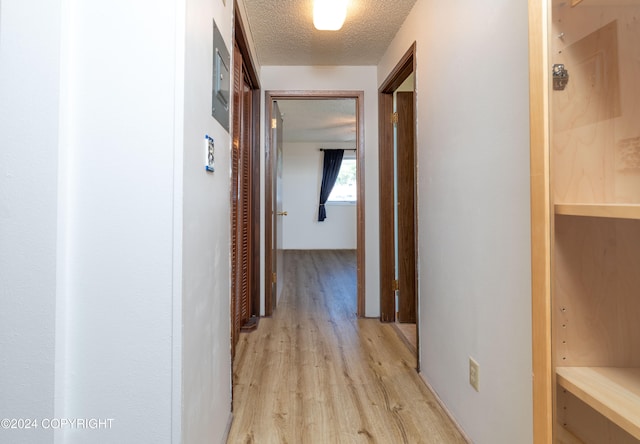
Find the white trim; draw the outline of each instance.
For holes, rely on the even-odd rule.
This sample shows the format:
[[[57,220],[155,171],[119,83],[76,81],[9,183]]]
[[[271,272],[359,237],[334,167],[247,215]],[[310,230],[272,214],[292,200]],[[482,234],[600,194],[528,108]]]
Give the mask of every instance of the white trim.
[[[349,206],[347,205],[353,206],[357,205],[357,201],[353,200],[355,201],[327,201],[325,205],[328,206]]]
[[[70,181],[71,156],[70,147],[71,104],[70,100],[72,79],[71,64],[71,47],[73,27],[73,16],[69,0],[61,0],[60,5],[60,54],[59,58],[60,86],[58,109],[58,128],[57,201],[56,282],[54,387],[54,416],[58,418],[67,417],[67,342],[68,328],[67,303],[69,292],[69,269],[68,256],[69,234],[69,203],[71,186]],[[65,443],[66,433],[65,427],[53,431],[53,443],[60,444]]]
[[[427,380],[423,372],[418,372],[420,378],[427,388],[433,395],[439,405],[443,410],[449,418],[453,424],[468,444],[473,444],[473,442],[466,434],[455,418],[440,397]]]
[[[172,281],[172,344],[171,421],[171,442],[177,444],[183,441],[183,351],[182,347],[183,335],[182,289],[183,275],[183,236],[184,224],[183,220],[184,170],[184,116],[185,90],[186,4],[186,0],[177,0],[176,5],[175,38],[176,46],[175,53],[174,96],[174,134],[173,148],[174,152],[173,167],[173,236]]]
[[[220,440],[221,444],[225,444],[227,443],[233,421],[233,413],[230,413],[228,419],[226,428],[221,441]]]

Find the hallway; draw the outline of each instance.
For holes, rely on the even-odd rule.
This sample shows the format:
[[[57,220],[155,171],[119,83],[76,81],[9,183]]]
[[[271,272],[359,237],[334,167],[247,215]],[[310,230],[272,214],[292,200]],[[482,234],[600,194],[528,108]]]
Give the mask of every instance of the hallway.
[[[382,324],[376,319],[358,319],[355,315],[355,251],[333,250],[287,251],[285,255],[286,273],[282,298],[273,317],[261,319],[257,332],[241,335],[234,364],[234,420],[227,443],[349,443],[353,442],[398,443],[461,443],[465,442],[417,375],[415,358],[399,338],[392,325]]]

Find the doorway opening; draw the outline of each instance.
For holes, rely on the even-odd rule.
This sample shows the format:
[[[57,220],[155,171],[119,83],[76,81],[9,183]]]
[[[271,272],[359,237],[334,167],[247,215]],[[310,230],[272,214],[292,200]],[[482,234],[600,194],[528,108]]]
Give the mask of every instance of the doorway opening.
[[[379,89],[379,146],[380,214],[380,295],[381,321],[394,323],[401,336],[418,357],[418,286],[417,263],[417,225],[415,121],[415,88],[414,84],[415,62],[415,42],[402,58]]]
[[[355,218],[356,282],[356,315],[360,317],[364,316],[364,196],[363,91],[324,91],[320,92],[280,91],[266,91],[265,106],[268,132],[266,137],[265,196],[265,316],[271,316],[276,307],[278,298],[281,291],[284,274],[283,234],[282,227],[287,217],[287,222],[298,226],[304,222],[311,223],[313,217],[317,221],[319,203],[315,184],[311,184],[309,188],[314,190],[310,203],[310,211],[305,210],[303,215],[296,214],[289,208],[282,207],[282,170],[283,152],[282,143],[284,139],[282,114],[284,109],[284,123],[286,127],[287,115],[294,116],[300,113],[301,107],[306,107],[307,112],[319,112],[328,107],[353,107],[355,114],[355,125],[352,118],[351,123],[355,130],[355,139],[350,142],[341,142],[334,146],[322,146],[317,143],[311,147],[307,146],[308,152],[299,152],[300,158],[314,159],[317,163],[323,154],[320,149],[340,148],[344,150],[346,159],[353,158],[356,166]],[[327,206],[329,212],[333,212],[335,218],[342,212],[337,206]],[[340,122],[334,122],[330,125],[336,128],[340,126]],[[308,106],[312,101],[318,104],[313,108]],[[319,127],[310,131],[322,131]],[[346,203],[353,208],[354,202]],[[321,168],[318,163],[312,168]],[[293,211],[298,211],[297,204]],[[288,241],[295,242],[295,238]]]

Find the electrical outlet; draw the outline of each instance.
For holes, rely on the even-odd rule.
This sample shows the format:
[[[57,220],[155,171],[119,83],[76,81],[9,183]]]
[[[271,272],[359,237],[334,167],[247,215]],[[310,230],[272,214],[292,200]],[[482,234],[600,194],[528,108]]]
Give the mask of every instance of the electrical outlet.
[[[479,364],[471,357],[469,357],[469,383],[475,390],[479,392]]]

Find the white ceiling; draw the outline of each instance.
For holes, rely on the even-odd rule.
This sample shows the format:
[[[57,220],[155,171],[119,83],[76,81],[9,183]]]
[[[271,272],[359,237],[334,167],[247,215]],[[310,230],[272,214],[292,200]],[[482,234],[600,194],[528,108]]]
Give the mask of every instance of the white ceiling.
[[[376,65],[410,11],[416,0],[349,0],[346,20],[340,31],[319,31],[314,28],[312,18],[313,0],[244,0],[245,8],[244,14],[249,24],[250,32],[253,38],[259,65],[268,65]]]
[[[349,0],[346,20],[340,31],[317,31],[312,24],[313,0],[244,0],[245,10],[243,14],[247,20],[259,65],[266,66],[347,65],[376,65],[414,5],[416,0]],[[284,117],[284,141],[289,142],[350,142],[355,144],[356,136],[355,99],[345,100],[280,100],[279,105]]]
[[[283,138],[285,142],[347,142],[355,148],[356,134],[356,124],[355,99],[312,99],[308,100],[292,99],[278,100],[278,105],[283,116]]]

